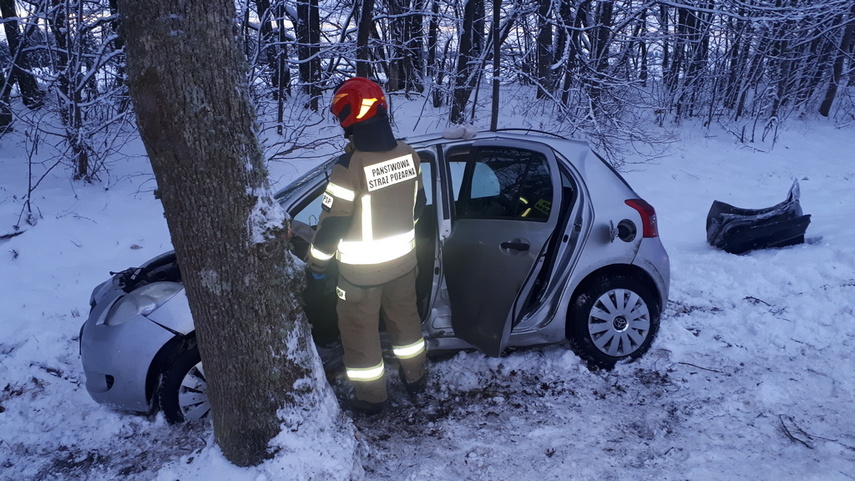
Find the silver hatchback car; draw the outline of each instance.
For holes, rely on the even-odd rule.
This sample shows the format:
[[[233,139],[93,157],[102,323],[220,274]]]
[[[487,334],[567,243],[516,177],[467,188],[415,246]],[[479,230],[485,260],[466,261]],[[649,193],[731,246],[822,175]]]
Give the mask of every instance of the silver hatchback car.
[[[568,341],[576,353],[594,367],[610,368],[618,361],[639,357],[649,348],[659,328],[660,316],[668,297],[670,271],[668,255],[659,239],[655,212],[612,167],[582,142],[542,133],[482,132],[471,139],[452,139],[437,135],[406,139],[420,155],[428,204],[417,224],[418,296],[425,337],[432,352],[475,348],[497,357],[508,347]],[[95,288],[90,301],[91,311],[81,330],[80,344],[87,389],[94,400],[127,411],[150,412],[159,408],[170,423],[203,417],[208,410],[204,372],[196,344],[193,322],[174,255],[168,252],[138,267],[114,274],[112,278]],[[307,173],[276,195],[292,218],[293,252],[304,259],[321,207],[321,198],[334,158]],[[327,364],[335,361],[336,330],[334,286],[311,281],[302,298],[321,357]]]

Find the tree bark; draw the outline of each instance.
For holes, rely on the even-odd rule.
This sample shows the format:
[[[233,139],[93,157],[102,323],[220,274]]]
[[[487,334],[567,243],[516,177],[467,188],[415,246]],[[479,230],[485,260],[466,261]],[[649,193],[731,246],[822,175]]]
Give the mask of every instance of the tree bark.
[[[298,54],[300,61],[300,79],[304,86],[305,93],[309,95],[309,100],[307,107],[314,111],[319,111],[319,101],[321,94],[319,83],[321,75],[321,64],[319,56],[320,46],[320,26],[318,0],[299,0],[297,4],[298,22],[296,30],[298,43]]]
[[[583,29],[583,18],[587,10],[588,0],[581,0],[574,10],[570,0],[566,0],[560,7],[560,15],[562,22],[562,27],[559,33],[558,43],[566,50],[561,55],[565,63],[562,75],[563,79],[561,87],[561,105],[569,106],[570,89],[578,73],[581,48],[581,33]]]
[[[51,0],[52,6],[49,21],[50,29],[56,44],[55,53],[56,57],[55,72],[57,76],[57,86],[60,92],[59,109],[60,117],[65,129],[65,138],[71,149],[71,160],[74,167],[74,180],[91,180],[90,161],[89,157],[90,151],[86,146],[88,139],[80,135],[85,120],[82,111],[83,97],[82,99],[83,87],[77,83],[82,76],[79,70],[80,62],[72,62],[73,48],[80,32],[69,24],[69,17],[74,17],[74,12],[67,11],[76,6],[60,0]]]
[[[409,2],[405,0],[388,0],[388,28],[390,32],[388,40],[388,53],[389,64],[387,69],[389,73],[386,89],[389,93],[406,89],[406,74],[405,69],[406,55],[404,52],[405,45],[409,42],[407,36],[408,32],[404,23],[405,19],[404,15],[406,10],[409,10]]]
[[[0,138],[5,133],[12,123],[13,117],[10,102],[11,104],[11,81],[6,81],[9,77],[5,70],[0,70],[0,92]]]
[[[491,122],[490,131],[496,131],[498,126],[499,106],[500,84],[499,80],[500,74],[500,48],[501,44],[500,37],[500,29],[499,25],[500,19],[500,13],[502,0],[493,0],[492,33],[492,44],[493,54],[492,75],[493,73],[492,87]]]
[[[271,196],[253,108],[250,102],[246,61],[235,41],[239,34],[234,23],[235,5],[231,0],[152,0],[146,1],[120,0],[128,63],[128,84],[137,115],[138,127],[153,168],[195,324],[198,345],[206,373],[215,438],[226,458],[238,466],[256,465],[272,455],[268,442],[280,432],[279,409],[296,407],[312,416],[324,391],[318,383],[299,382],[320,368],[312,349],[308,325],[296,298],[301,278],[288,254],[281,209]]]
[[[112,50],[121,52],[124,48],[124,43],[121,32],[121,21],[119,17],[117,0],[109,0],[108,4],[110,13],[113,19],[110,23],[110,30],[115,36]],[[125,88],[124,82],[126,62],[122,56],[121,61],[115,62],[115,74],[113,77],[116,89],[121,90]],[[117,112],[123,113],[127,111],[129,106],[129,100],[125,95],[117,104],[116,108]]]
[[[369,45],[370,37],[373,26],[373,11],[375,0],[362,0],[362,8],[359,17],[357,33],[357,41],[356,72],[357,76],[369,78],[372,76],[371,57],[371,53]]]
[[[388,39],[389,47],[389,77],[386,87],[388,91],[422,91],[421,76],[423,65],[422,45],[424,36],[422,32],[424,0],[389,0],[388,4],[389,12],[389,30],[391,34]]]
[[[30,70],[28,58],[24,53],[25,39],[21,39],[17,20],[18,16],[15,6],[14,0],[0,0],[0,15],[4,21],[4,29],[10,53],[12,57],[11,72],[0,79],[0,92],[6,93],[13,83],[17,82],[22,98],[23,103],[30,108],[37,108],[42,105],[42,99],[43,95],[34,76]],[[8,85],[5,84],[8,77]]]
[[[822,116],[828,117],[842,79],[846,54],[850,52],[853,41],[855,41],[855,4],[854,2],[847,17],[843,17],[848,20],[841,39],[840,47],[835,56],[835,59],[833,63],[830,82],[819,111]]]
[[[407,40],[404,47],[406,57],[405,70],[406,88],[409,90],[414,90],[422,92],[424,88],[422,77],[424,73],[424,31],[423,27],[424,21],[424,16],[427,0],[413,0],[412,10],[406,17],[406,36]]]
[[[610,0],[606,0],[598,4],[596,12],[596,21],[595,34],[592,38],[591,64],[594,70],[592,77],[589,81],[589,93],[592,103],[595,107],[599,107],[600,97],[605,87],[605,80],[609,74],[609,48],[611,40],[611,30],[613,26],[613,20],[614,2]]]
[[[283,90],[282,81],[282,72],[280,71],[279,52],[283,45],[279,44],[278,38],[274,38],[272,22],[276,17],[274,9],[272,9],[270,0],[255,0],[255,5],[260,24],[258,40],[260,44],[259,50],[261,53],[261,61],[266,64],[270,74],[270,83],[272,87],[274,98],[279,99]]]
[[[459,54],[454,82],[453,99],[450,117],[451,124],[462,124],[465,120],[464,110],[472,91],[475,87],[479,65],[480,56],[483,48],[484,0],[465,0],[463,24],[460,31]]]
[[[428,78],[432,79],[433,85],[432,92],[433,106],[436,108],[441,107],[444,96],[441,89],[444,75],[442,60],[437,56],[437,52],[439,41],[439,0],[431,0],[431,12],[430,19],[428,23],[427,46],[427,70]]]
[[[537,27],[537,36],[536,59],[538,79],[539,80],[536,97],[540,99],[548,97],[549,93],[552,88],[551,77],[551,65],[554,61],[552,48],[553,36],[552,26],[548,17],[552,0],[539,0]],[[496,28],[496,35],[498,35],[498,28]]]

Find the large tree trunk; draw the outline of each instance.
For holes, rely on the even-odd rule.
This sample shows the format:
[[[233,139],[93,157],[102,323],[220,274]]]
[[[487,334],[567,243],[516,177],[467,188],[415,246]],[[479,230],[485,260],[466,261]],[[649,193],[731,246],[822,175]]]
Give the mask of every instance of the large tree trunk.
[[[142,139],[150,157],[195,324],[198,343],[207,378],[215,438],[226,458],[240,466],[256,465],[271,455],[268,442],[280,432],[279,409],[303,414],[313,422],[322,423],[320,399],[332,392],[325,385],[312,346],[308,327],[296,298],[301,278],[287,252],[282,213],[270,194],[263,154],[258,141],[255,115],[246,81],[247,65],[235,40],[238,33],[233,21],[235,10],[232,0],[152,0],[146,1],[120,0],[128,59],[128,81]]]

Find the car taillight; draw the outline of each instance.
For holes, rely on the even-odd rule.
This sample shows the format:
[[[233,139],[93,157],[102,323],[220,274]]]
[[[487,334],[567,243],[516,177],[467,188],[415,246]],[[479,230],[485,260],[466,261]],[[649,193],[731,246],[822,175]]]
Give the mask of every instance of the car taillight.
[[[643,234],[643,238],[658,237],[659,235],[655,210],[652,206],[642,199],[630,199],[625,201],[626,204],[638,211],[642,218]]]

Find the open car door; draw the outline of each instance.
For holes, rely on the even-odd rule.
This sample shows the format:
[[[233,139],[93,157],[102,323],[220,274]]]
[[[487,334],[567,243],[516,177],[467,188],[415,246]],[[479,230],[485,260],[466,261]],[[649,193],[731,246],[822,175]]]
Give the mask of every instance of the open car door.
[[[453,146],[446,154],[452,185],[448,186],[454,199],[451,233],[443,245],[443,263],[452,311],[452,323],[456,336],[477,347],[489,355],[498,356],[506,346],[512,326],[516,301],[529,291],[552,235],[559,221],[561,200],[560,176],[554,154],[548,147],[533,142],[483,141],[467,146]]]

